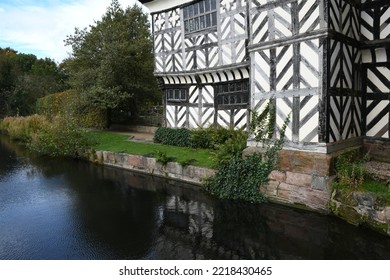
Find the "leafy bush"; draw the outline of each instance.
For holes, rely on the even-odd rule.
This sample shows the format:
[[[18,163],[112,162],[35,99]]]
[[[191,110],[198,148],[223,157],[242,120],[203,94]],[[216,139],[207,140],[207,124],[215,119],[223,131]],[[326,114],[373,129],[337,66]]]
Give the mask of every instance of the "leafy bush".
[[[242,151],[246,146],[246,134],[242,131],[229,138],[224,143],[218,146],[218,170],[215,175],[207,179],[204,183],[206,190],[220,198],[224,199],[243,200],[251,202],[261,202],[265,201],[265,197],[260,193],[259,187],[268,181],[269,172],[277,168],[278,160],[278,154],[283,145],[285,133],[289,119],[287,118],[280,131],[280,139],[272,139],[273,133],[275,129],[275,115],[275,110],[271,109],[272,99],[268,104],[264,112],[259,115],[255,114],[252,120],[252,131],[257,141],[262,143],[264,150],[264,154],[255,153],[242,159]]]
[[[183,128],[178,129],[161,127],[156,130],[154,137],[154,142],[166,145],[178,146],[183,147],[189,147],[190,145],[191,131],[187,129]]]
[[[190,142],[190,146],[194,148],[201,148],[210,149],[214,148],[213,134],[215,133],[213,128],[197,128],[199,129],[192,130],[191,133]]]
[[[82,151],[93,144],[93,142],[86,132],[77,125],[77,121],[73,119],[64,119],[56,116],[48,126],[46,126],[32,135],[30,142],[28,143],[28,147],[33,151],[37,152],[40,154],[55,157],[71,157],[75,158],[79,157]]]
[[[223,144],[229,139],[237,137],[237,133],[242,133],[242,130],[235,130],[232,128],[227,128],[219,127],[212,130],[212,139],[213,145],[218,145]]]
[[[238,130],[233,132],[228,129],[230,136],[221,144],[215,144],[215,151],[211,154],[218,166],[219,165],[224,164],[230,161],[231,158],[237,157],[241,157],[242,152],[247,146],[247,140],[248,136],[246,132],[242,130]]]

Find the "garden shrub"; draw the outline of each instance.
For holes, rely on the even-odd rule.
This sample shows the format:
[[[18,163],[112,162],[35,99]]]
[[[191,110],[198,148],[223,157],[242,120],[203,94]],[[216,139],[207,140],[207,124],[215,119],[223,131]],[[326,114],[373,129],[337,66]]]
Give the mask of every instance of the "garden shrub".
[[[79,157],[84,150],[93,144],[91,137],[89,137],[86,131],[78,126],[76,119],[65,119],[61,117],[57,117],[52,119],[49,125],[46,126],[32,135],[30,142],[28,144],[29,149],[40,154],[55,157],[71,157],[75,158]]]
[[[242,130],[236,130],[232,128],[227,128],[219,127],[212,130],[212,141],[214,145],[218,145],[223,144],[229,139],[236,137],[237,137],[237,133],[242,133]]]
[[[231,158],[237,157],[241,157],[242,152],[247,146],[247,142],[248,136],[246,132],[242,130],[238,130],[233,133],[229,130],[225,130],[229,132],[229,137],[221,144],[214,144],[215,151],[210,154],[214,159],[218,166],[219,165],[229,162]],[[222,138],[218,139],[221,140]],[[221,129],[218,130],[221,131]]]
[[[161,127],[156,130],[154,137],[154,142],[166,145],[178,146],[183,147],[189,147],[190,145],[191,131],[187,129],[183,128],[177,129],[171,128]]]
[[[244,130],[235,130],[231,128],[226,128],[220,127],[216,128],[212,127],[206,128],[199,128],[190,130],[190,138],[188,147],[193,148],[209,149],[218,150],[225,142],[228,146],[234,144],[233,147],[238,145],[232,142],[239,141],[238,146],[242,147],[243,150],[246,146],[247,134]]]
[[[75,118],[79,120],[79,124],[81,127],[90,128],[102,129],[107,128],[108,124],[107,113],[105,110],[98,108],[90,108],[87,110],[83,110],[85,111],[79,110],[78,112],[75,116]]]
[[[58,93],[51,94],[41,98],[37,102],[37,113],[43,115],[50,117],[48,118],[54,117],[58,115],[68,113],[68,114],[73,113],[76,109],[78,103],[77,100],[77,93],[71,89],[67,91]]]
[[[191,148],[196,148],[213,149],[214,147],[214,142],[213,140],[214,128],[209,127],[211,128],[201,128],[195,129],[191,131],[190,144]]]

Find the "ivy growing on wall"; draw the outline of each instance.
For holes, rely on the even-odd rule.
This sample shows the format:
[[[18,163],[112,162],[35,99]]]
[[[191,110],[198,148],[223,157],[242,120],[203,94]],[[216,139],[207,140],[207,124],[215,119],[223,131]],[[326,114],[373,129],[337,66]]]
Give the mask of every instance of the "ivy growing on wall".
[[[219,162],[217,174],[205,180],[204,185],[206,190],[219,198],[223,199],[242,200],[254,203],[263,202],[267,199],[259,191],[260,186],[268,182],[268,177],[271,171],[277,168],[278,160],[278,154],[282,147],[284,142],[285,131],[290,118],[286,119],[279,133],[279,138],[275,140],[276,114],[273,100],[270,100],[263,112],[259,114],[255,112],[252,113],[252,121],[250,127],[250,131],[256,141],[262,148],[262,152],[254,153],[244,158],[242,156],[242,152],[235,154],[228,160],[225,158]]]

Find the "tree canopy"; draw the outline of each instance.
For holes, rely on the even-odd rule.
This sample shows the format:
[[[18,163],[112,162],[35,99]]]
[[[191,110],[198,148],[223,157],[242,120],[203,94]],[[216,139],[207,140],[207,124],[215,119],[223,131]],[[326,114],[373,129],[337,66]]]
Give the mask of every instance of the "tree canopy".
[[[63,73],[54,61],[48,58],[42,59],[38,59],[35,55],[19,53],[15,50],[9,48],[0,48],[0,117],[7,115],[28,115],[35,112],[35,103],[38,98],[56,92],[64,90],[66,86]]]
[[[132,115],[136,114],[140,105],[149,100],[159,100],[156,82],[153,75],[153,63],[152,42],[149,27],[148,17],[139,6],[134,5],[123,10],[117,0],[113,0],[100,21],[96,21],[95,24],[83,29],[76,28],[74,34],[67,37],[65,44],[72,47],[72,56],[65,61],[63,65],[69,75],[71,86],[79,92],[85,106],[96,107],[110,111],[115,110],[131,111]]]

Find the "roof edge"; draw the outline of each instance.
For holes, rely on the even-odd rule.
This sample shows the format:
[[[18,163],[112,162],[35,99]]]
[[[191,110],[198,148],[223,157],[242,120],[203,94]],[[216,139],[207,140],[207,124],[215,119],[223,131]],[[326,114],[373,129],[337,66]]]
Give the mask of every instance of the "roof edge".
[[[185,4],[195,1],[193,0],[139,0],[142,4],[148,8],[151,14],[154,13],[171,9],[176,7],[183,6],[183,4]]]

